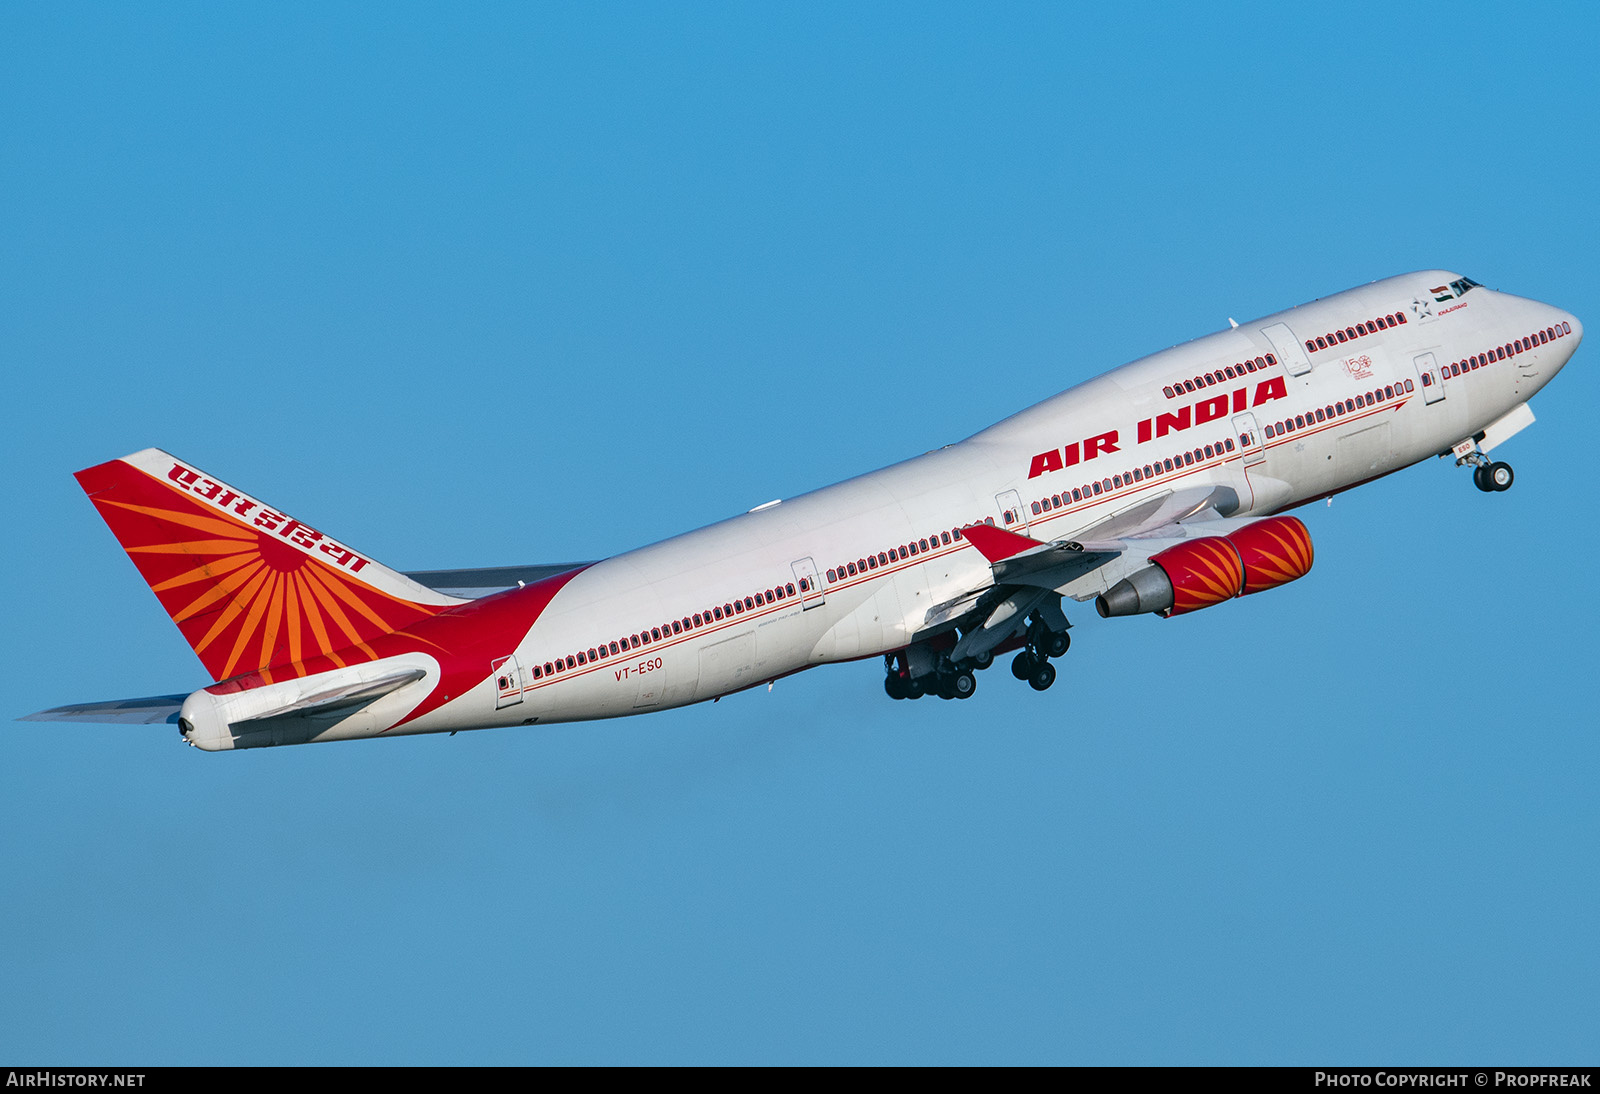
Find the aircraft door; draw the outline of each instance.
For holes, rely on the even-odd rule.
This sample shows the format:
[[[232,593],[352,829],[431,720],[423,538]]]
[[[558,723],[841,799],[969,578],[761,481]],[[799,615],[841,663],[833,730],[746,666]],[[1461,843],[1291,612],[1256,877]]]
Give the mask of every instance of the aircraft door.
[[[1446,396],[1445,386],[1442,381],[1442,376],[1434,354],[1430,352],[1417,355],[1414,359],[1414,364],[1425,399],[1425,404],[1431,404],[1444,400]]]
[[[801,598],[802,609],[806,610],[823,605],[825,601],[825,594],[819,579],[814,561],[808,556],[794,561],[791,566]]]
[[[1243,465],[1248,468],[1262,463],[1266,457],[1265,446],[1254,414],[1249,412],[1233,416],[1232,422],[1243,453]]]
[[[520,669],[515,655],[493,660],[491,666],[496,688],[496,709],[500,709],[523,702],[523,690]]]
[[[1313,367],[1301,343],[1286,324],[1278,323],[1262,329],[1262,334],[1266,336],[1276,351],[1277,355],[1291,375],[1299,376],[1308,373]]]
[[[1001,527],[1007,530],[1023,533],[1027,531],[1029,522],[1019,494],[1016,490],[1008,490],[995,495],[1002,520]]]
[[[632,667],[637,682],[634,710],[648,709],[660,705],[666,687],[668,672],[673,670],[665,663],[666,657],[654,653],[649,649],[643,649]],[[680,652],[676,655],[681,658],[687,655]]]
[[[1267,449],[1264,437],[1253,412],[1244,412],[1233,416],[1231,420],[1242,454],[1241,470],[1244,483],[1250,493],[1249,507],[1253,508],[1262,501],[1263,487],[1271,482],[1266,465]]]

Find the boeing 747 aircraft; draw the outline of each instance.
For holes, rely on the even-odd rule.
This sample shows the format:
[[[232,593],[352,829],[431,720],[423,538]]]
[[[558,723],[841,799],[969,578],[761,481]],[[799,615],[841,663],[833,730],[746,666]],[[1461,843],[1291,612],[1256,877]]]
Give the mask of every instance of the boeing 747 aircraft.
[[[1012,650],[1011,674],[1043,692],[1070,640],[1063,599],[1094,602],[1100,616],[1181,615],[1293,581],[1310,571],[1314,554],[1307,525],[1284,512],[1437,456],[1453,458],[1486,493],[1510,488],[1513,469],[1487,455],[1534,420],[1528,401],[1569,361],[1583,335],[1577,318],[1553,306],[1491,290],[1457,274],[1434,270],[1385,279],[1159,352],[1087,381],[964,440],[920,457],[595,563],[402,574],[177,458],[152,448],[78,472],[77,480],[216,682],[191,694],[64,706],[31,719],[176,724],[187,743],[212,751],[634,715],[712,699],[823,664],[882,656],[890,698],[971,698],[978,672]]]

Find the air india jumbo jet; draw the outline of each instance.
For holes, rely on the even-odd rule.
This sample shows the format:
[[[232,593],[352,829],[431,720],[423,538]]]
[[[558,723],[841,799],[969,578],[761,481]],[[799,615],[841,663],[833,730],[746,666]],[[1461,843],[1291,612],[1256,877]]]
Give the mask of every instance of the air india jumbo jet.
[[[595,563],[400,573],[162,450],[149,449],[78,472],[77,480],[216,682],[190,694],[75,705],[31,715],[32,719],[176,724],[187,743],[209,751],[615,717],[702,702],[824,664],[882,656],[890,698],[972,698],[978,672],[1012,650],[1011,674],[1043,692],[1070,642],[1063,600],[1094,601],[1100,616],[1181,615],[1296,580],[1310,571],[1314,551],[1305,523],[1283,513],[1438,455],[1470,468],[1480,491],[1508,490],[1513,470],[1487,454],[1535,420],[1527,403],[1573,356],[1583,331],[1572,314],[1438,270],[1384,279],[1154,354],[1087,381],[960,442],[910,460]]]

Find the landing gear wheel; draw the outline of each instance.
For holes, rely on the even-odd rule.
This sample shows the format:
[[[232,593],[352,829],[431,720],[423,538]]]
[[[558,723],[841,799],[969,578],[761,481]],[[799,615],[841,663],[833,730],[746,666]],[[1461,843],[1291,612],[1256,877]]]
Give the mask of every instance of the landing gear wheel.
[[[976,682],[973,673],[966,671],[960,671],[950,678],[946,689],[950,698],[959,699],[969,699],[975,692]]]
[[[1495,488],[1488,478],[1488,467],[1480,465],[1474,468],[1473,473],[1473,480],[1474,484],[1480,491],[1487,492],[1493,492]]]
[[[907,689],[907,681],[897,675],[885,677],[884,687],[887,694],[891,699],[900,700],[908,698]]]
[[[1029,685],[1036,691],[1045,691],[1054,683],[1057,674],[1055,668],[1047,660],[1038,664],[1028,678]]]
[[[1488,489],[1497,492],[1502,492],[1510,489],[1514,482],[1514,472],[1509,464],[1502,462],[1496,462],[1491,464],[1485,469],[1484,478],[1489,485]]]
[[[915,680],[908,680],[905,686],[905,699],[915,700],[921,698],[925,693],[924,685],[920,682]]]
[[[1022,651],[1014,658],[1011,664],[1011,670],[1014,677],[1019,680],[1025,680],[1029,678],[1036,666],[1036,662],[1028,651]]]
[[[1049,658],[1058,658],[1064,655],[1069,649],[1071,640],[1069,634],[1065,631],[1049,633],[1042,650]]]
[[[973,666],[977,669],[982,670],[986,669],[992,665],[994,657],[992,650],[987,650],[981,653],[973,655],[971,659]]]

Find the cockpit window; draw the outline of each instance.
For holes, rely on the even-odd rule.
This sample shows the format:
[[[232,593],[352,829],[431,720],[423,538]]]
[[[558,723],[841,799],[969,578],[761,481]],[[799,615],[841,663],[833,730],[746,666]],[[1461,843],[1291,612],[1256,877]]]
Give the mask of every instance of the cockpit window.
[[[1462,296],[1472,289],[1483,286],[1467,277],[1450,281],[1447,285],[1442,285],[1432,288],[1430,292],[1436,301],[1443,303]]]

